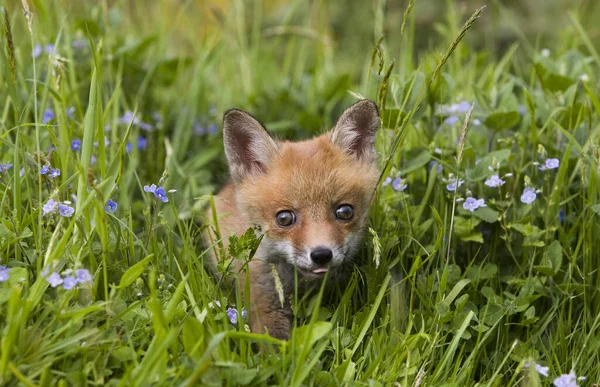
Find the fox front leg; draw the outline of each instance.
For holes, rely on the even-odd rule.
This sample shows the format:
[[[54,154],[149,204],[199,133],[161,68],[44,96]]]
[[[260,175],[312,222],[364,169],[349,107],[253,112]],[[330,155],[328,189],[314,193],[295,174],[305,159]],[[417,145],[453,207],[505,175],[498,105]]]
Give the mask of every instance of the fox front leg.
[[[291,307],[285,297],[283,306],[275,285],[275,281],[270,264],[260,261],[253,261],[249,263],[250,275],[250,303],[249,324],[252,332],[257,333],[266,333],[275,338],[283,340],[288,340],[290,336],[293,314]]]

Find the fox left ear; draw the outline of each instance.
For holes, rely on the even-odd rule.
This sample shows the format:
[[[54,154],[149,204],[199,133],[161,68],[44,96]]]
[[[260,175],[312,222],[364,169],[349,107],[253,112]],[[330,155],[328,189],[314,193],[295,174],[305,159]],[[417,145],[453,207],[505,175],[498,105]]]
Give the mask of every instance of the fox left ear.
[[[376,162],[376,151],[374,145],[376,134],[380,121],[378,107],[373,101],[367,100],[363,100],[354,104],[345,110],[330,133],[330,138],[331,142],[340,147],[357,160],[368,162]]]

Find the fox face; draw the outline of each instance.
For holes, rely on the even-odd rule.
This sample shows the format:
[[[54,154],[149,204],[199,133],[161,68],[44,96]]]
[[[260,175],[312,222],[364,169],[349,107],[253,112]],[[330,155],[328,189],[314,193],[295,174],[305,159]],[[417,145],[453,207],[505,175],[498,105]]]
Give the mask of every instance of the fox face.
[[[359,248],[367,220],[368,208],[379,177],[374,141],[379,122],[378,110],[373,102],[365,100],[353,105],[344,112],[332,130],[318,137],[299,142],[279,142],[273,139],[264,127],[249,114],[239,110],[230,110],[225,115],[223,129],[226,153],[235,187],[235,198],[238,215],[247,226],[257,226],[264,235],[256,257],[271,263],[286,263],[295,267],[300,275],[307,279],[321,278],[327,272],[340,266],[354,255]]]

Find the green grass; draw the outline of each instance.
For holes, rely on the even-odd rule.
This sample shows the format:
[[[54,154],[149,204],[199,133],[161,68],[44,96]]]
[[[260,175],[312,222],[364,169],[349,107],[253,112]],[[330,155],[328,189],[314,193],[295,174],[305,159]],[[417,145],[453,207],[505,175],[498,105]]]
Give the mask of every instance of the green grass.
[[[353,29],[344,23],[344,5],[299,1],[232,1],[214,11],[202,2],[78,2],[30,0],[26,16],[19,0],[4,5],[0,57],[0,162],[14,164],[0,175],[0,264],[9,268],[7,280],[0,282],[0,385],[314,385],[549,386],[556,377],[574,370],[585,387],[600,382],[600,78],[597,26],[586,27],[585,17],[600,12],[598,5],[587,4],[586,15],[577,15],[575,6],[561,13],[570,22],[541,37],[513,30],[520,40],[495,55],[497,46],[477,36],[489,16],[511,26],[511,9],[492,2],[478,19],[467,20],[478,8],[459,11],[448,1],[426,48],[414,52],[415,42],[424,47],[419,13],[424,3],[411,7],[372,2],[362,10],[369,34],[356,37],[359,44],[345,51]],[[382,111],[382,125],[377,143],[381,156],[382,182],[373,201],[367,238],[351,279],[330,298],[315,293],[296,303],[295,330],[287,344],[229,323],[225,308],[245,306],[242,299],[222,291],[202,266],[206,247],[200,241],[210,197],[227,179],[220,129],[221,114],[231,106],[249,110],[280,138],[306,138],[332,126],[339,113],[361,95],[377,101]],[[66,275],[77,268],[89,269],[94,280],[70,290],[50,286],[43,268]],[[72,217],[42,213],[49,199],[72,202]],[[470,119],[447,108],[462,101],[475,105]],[[168,190],[166,204],[142,188],[153,183]],[[466,197],[483,198],[487,207],[468,212],[463,206]],[[253,242],[243,238],[235,244],[237,256],[247,257]],[[383,183],[387,177],[404,179],[407,187],[402,193]],[[536,200],[526,205],[520,198],[526,187],[538,189]],[[56,44],[53,52],[31,57],[34,45]],[[254,351],[253,346],[265,343],[280,345],[280,353]],[[455,193],[446,190],[450,174],[465,181]],[[483,183],[496,173],[507,183],[494,189]],[[62,172],[55,179],[39,173],[45,164]],[[121,119],[128,110],[155,129],[147,131],[133,118]],[[558,169],[539,170],[547,158],[558,158]],[[540,376],[527,362],[549,367],[549,377]],[[109,198],[119,205],[114,213],[104,211]],[[82,140],[80,150],[71,150],[74,139]],[[47,109],[54,115],[44,123]]]

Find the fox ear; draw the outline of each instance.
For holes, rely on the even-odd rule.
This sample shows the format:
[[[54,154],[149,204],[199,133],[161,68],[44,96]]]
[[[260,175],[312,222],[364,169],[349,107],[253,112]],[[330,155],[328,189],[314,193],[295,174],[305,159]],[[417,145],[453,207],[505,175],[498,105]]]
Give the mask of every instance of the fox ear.
[[[276,143],[263,126],[263,125],[248,113],[237,109],[230,109],[224,114],[223,125],[223,132],[225,153],[229,164],[231,175],[234,181],[239,181],[249,174],[259,174],[265,172],[268,165],[276,153],[278,148]]]
[[[354,104],[345,110],[330,133],[330,138],[333,143],[343,149],[357,160],[368,162],[376,162],[376,152],[374,145],[377,130],[379,126],[379,113],[377,105],[373,101],[367,100],[363,100]]]

